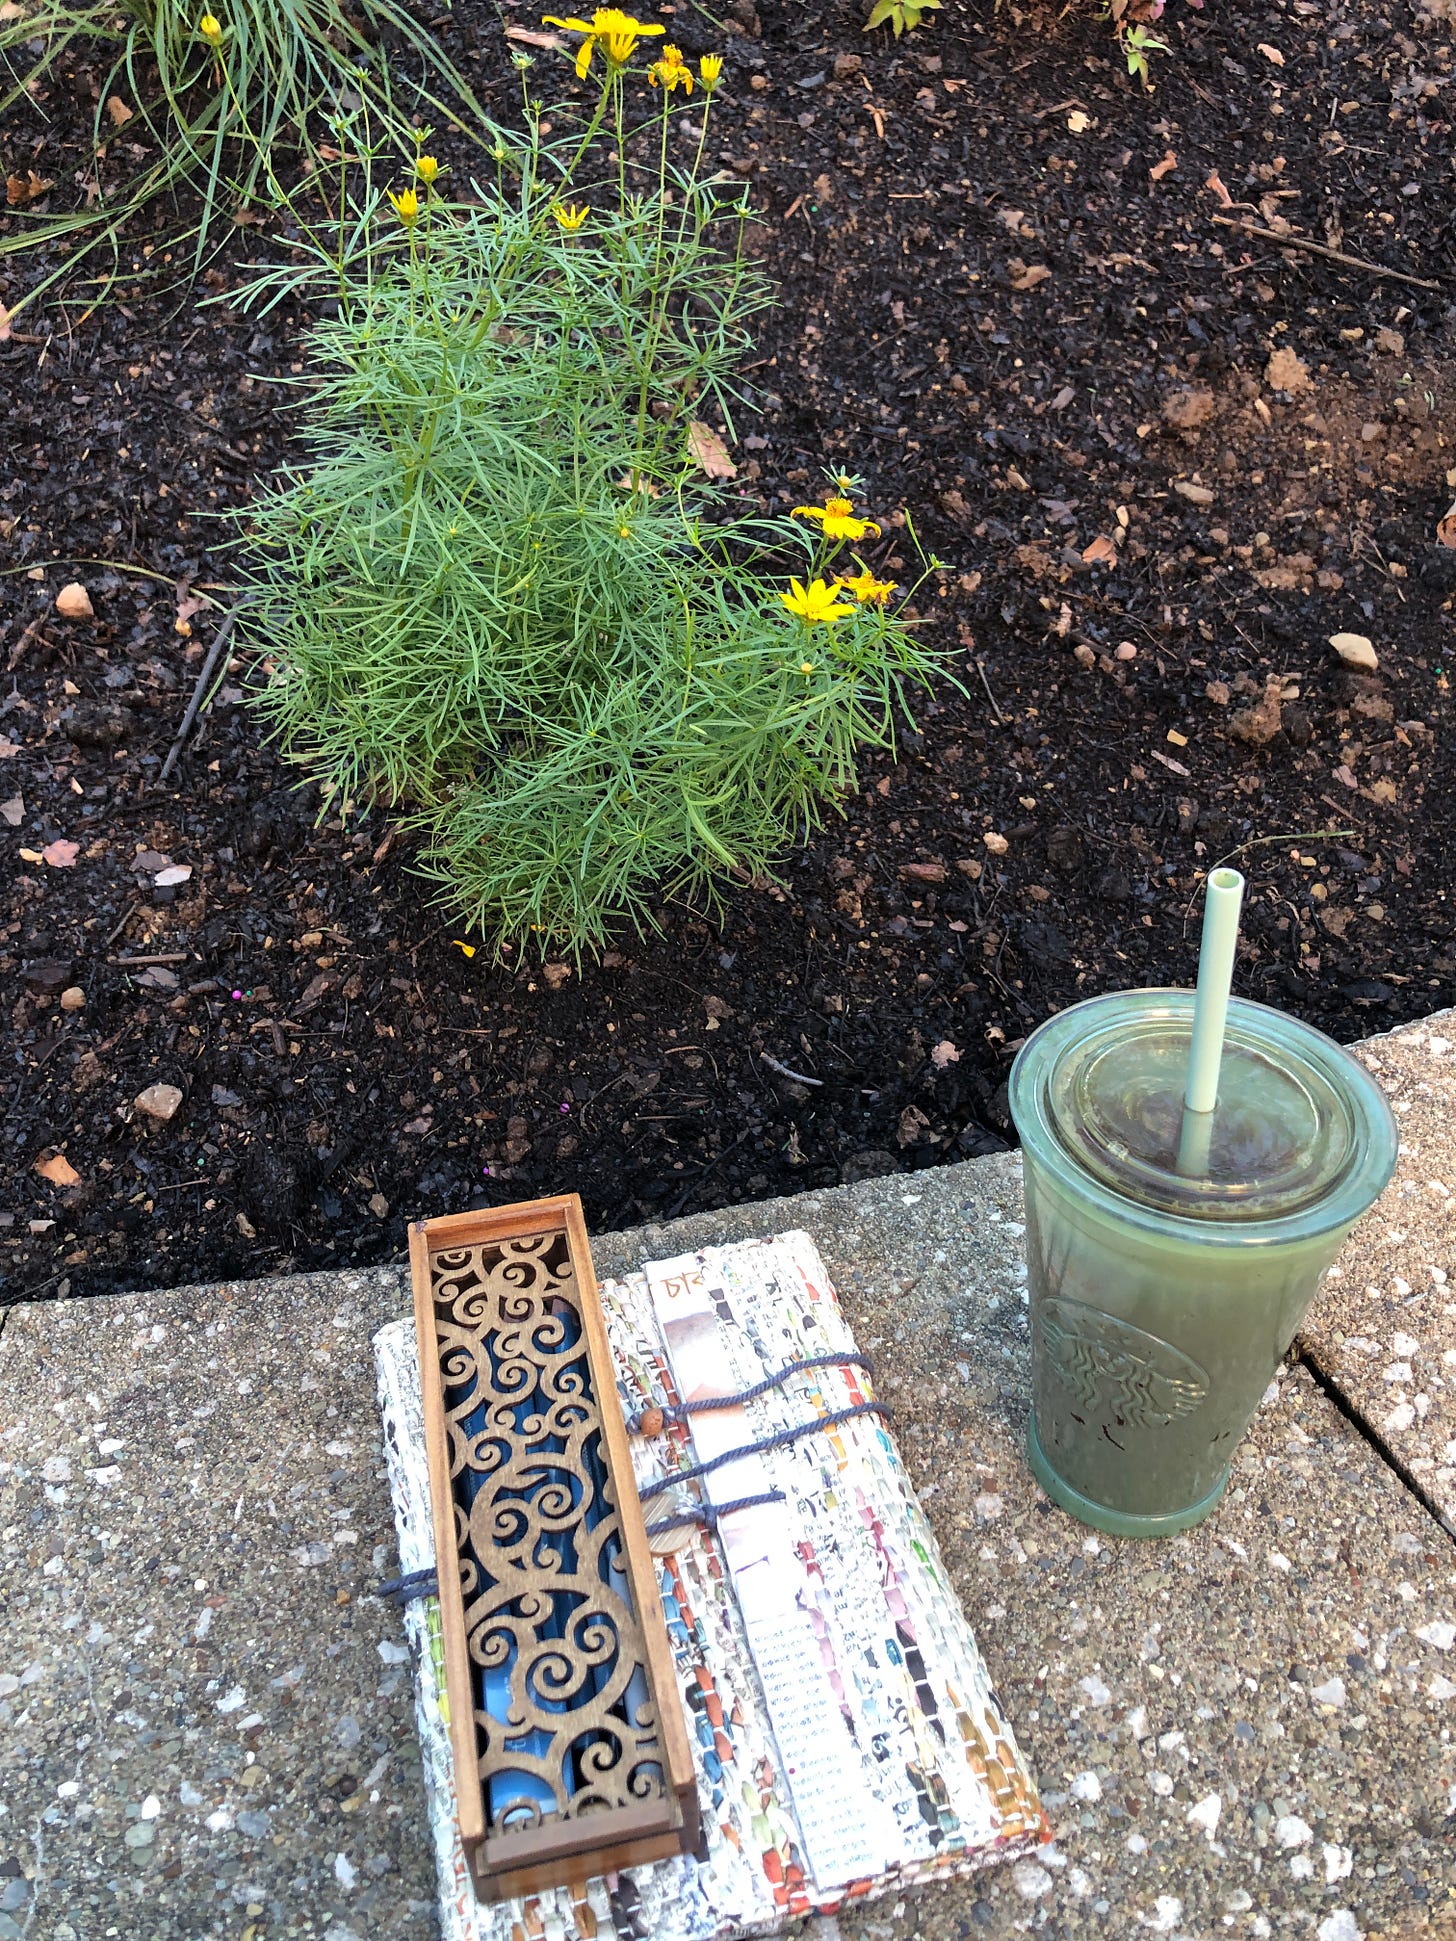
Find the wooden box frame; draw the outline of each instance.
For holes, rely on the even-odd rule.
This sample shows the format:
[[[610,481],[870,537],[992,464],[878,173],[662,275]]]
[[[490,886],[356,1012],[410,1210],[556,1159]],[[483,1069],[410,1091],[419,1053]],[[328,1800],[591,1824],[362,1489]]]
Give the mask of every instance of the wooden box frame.
[[[558,1886],[579,1886],[589,1878],[689,1850],[698,1838],[697,1785],[654,1566],[647,1539],[579,1195],[571,1194],[412,1223],[409,1244],[437,1568],[449,1727],[461,1843],[480,1899],[494,1901]],[[527,1829],[491,1831],[457,1545],[457,1520],[432,1268],[436,1253],[552,1234],[564,1235],[573,1273],[572,1302],[579,1314],[603,1456],[620,1526],[622,1567],[641,1634],[641,1664],[656,1715],[663,1789],[658,1797],[583,1813],[578,1819],[549,1813]]]

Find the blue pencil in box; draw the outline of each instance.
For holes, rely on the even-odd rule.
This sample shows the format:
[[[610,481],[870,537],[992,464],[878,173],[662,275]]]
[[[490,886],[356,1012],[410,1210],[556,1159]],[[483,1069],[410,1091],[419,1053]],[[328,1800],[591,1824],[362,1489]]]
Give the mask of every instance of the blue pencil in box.
[[[409,1234],[460,1838],[478,1895],[486,1902],[571,1884],[691,1849],[699,1834],[695,1778],[653,1562],[648,1547],[579,1201],[573,1196],[417,1223]]]

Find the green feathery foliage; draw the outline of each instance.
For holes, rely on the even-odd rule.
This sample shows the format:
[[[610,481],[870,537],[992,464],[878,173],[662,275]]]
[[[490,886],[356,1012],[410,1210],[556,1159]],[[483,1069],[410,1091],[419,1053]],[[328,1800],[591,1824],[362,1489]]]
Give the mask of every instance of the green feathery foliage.
[[[585,126],[546,142],[534,103],[523,143],[495,136],[496,181],[452,205],[423,157],[412,187],[359,211],[305,272],[279,272],[249,293],[256,304],[309,280],[338,294],[337,313],[312,331],[303,431],[309,455],[249,512],[255,596],[242,621],[274,670],[261,704],[288,754],[321,782],[335,811],[372,801],[399,808],[422,839],[424,865],[459,916],[505,942],[599,947],[620,918],[648,924],[663,894],[710,894],[723,872],[754,876],[853,785],[856,747],[888,743],[906,683],[924,683],[933,667],[862,562],[845,589],[828,566],[845,545],[878,529],[843,509],[807,508],[800,524],[738,517],[700,467],[715,469],[708,415],[727,427],[750,320],[771,294],[741,253],[741,187],[703,178],[704,114],[690,168],[670,160],[675,116],[667,87],[652,132],[656,178],[630,191],[621,63],[609,63],[600,101]],[[613,173],[590,179],[603,121],[615,135]],[[784,564],[810,583],[784,600]],[[665,49],[652,74],[686,72]],[[777,554],[777,585],[762,569]]]

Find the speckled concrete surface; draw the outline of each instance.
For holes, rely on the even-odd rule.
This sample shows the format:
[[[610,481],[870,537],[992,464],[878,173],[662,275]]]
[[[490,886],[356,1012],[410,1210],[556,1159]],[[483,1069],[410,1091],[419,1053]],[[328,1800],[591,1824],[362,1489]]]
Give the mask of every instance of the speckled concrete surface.
[[[1400,1126],[1401,1146],[1396,1176],[1376,1209],[1353,1238],[1325,1295],[1312,1311],[1304,1331],[1305,1346],[1321,1368],[1379,1431],[1456,1529],[1456,1013],[1446,1012],[1419,1025],[1368,1040],[1357,1052],[1386,1090]]]
[[[994,1941],[1026,1930],[1070,1937],[1310,1935],[1320,1941],[1456,1931],[1456,1651],[1440,1647],[1456,1617],[1456,1549],[1302,1370],[1285,1372],[1256,1420],[1223,1507],[1200,1529],[1164,1545],[1100,1539],[1045,1502],[1020,1456],[1030,1382],[1021,1254],[1019,1162],[1010,1156],[604,1237],[593,1249],[604,1272],[656,1254],[800,1223],[816,1236],[862,1345],[874,1352],[904,1452],[1005,1703],[1043,1789],[1058,1841],[1042,1859],[840,1920],[844,1941]]]
[[[817,1237],[863,1345],[876,1352],[904,1450],[1007,1705],[1043,1787],[1059,1839],[1041,1858],[906,1902],[882,1902],[840,1922],[846,1941],[1064,1935],[1393,1937],[1456,1929],[1456,1652],[1456,1548],[1300,1370],[1284,1375],[1260,1414],[1225,1505],[1203,1529],[1159,1547],[1098,1539],[1041,1499],[1019,1455],[1028,1386],[1017,1163],[1000,1158],[601,1237],[594,1250],[603,1273],[706,1242],[802,1225]],[[366,1589],[394,1563],[373,1403],[369,1332],[407,1305],[403,1275],[387,1270],[14,1311],[0,1343],[0,1803],[0,1941],[181,1941],[427,1937],[434,1931],[425,1826],[398,1622]]]
[[[11,1311],[0,1350],[0,1941],[183,1941],[296,1936],[412,1941],[433,1931],[433,1866],[425,1844],[411,1684],[394,1611],[366,1593],[392,1566],[393,1528],[371,1395],[370,1331],[401,1309],[404,1279],[388,1273],[202,1289]]]

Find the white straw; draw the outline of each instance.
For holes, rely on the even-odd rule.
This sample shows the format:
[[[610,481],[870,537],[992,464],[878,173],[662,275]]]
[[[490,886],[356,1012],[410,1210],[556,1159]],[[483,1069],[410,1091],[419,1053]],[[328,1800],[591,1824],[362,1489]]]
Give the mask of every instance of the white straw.
[[[1208,881],[1185,1093],[1176,1168],[1183,1177],[1204,1178],[1207,1173],[1244,884],[1244,877],[1232,868],[1215,869]]]
[[[1245,878],[1234,869],[1215,869],[1208,881],[1184,1104],[1190,1113],[1211,1113],[1217,1103],[1218,1085]]]

